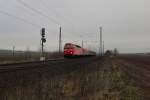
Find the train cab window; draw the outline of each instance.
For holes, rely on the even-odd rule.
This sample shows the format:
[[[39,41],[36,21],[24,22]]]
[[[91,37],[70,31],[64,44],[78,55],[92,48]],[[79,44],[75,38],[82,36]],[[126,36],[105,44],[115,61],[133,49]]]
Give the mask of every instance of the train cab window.
[[[82,48],[80,46],[76,45],[77,48]]]
[[[65,48],[72,48],[74,47],[70,44],[67,44],[66,43]]]

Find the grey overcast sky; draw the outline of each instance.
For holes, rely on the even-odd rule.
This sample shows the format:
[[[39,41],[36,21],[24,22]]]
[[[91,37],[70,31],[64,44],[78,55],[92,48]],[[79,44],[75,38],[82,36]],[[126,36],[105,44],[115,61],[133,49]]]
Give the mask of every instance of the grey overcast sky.
[[[38,50],[40,46],[40,28],[45,26],[46,30],[47,43],[45,44],[48,51],[53,51],[58,49],[58,42],[59,26],[62,26],[63,36],[63,44],[66,42],[72,42],[80,45],[82,40],[84,40],[84,44],[86,48],[97,50],[98,46],[99,26],[103,26],[103,32],[105,44],[105,48],[108,49],[118,48],[120,52],[150,52],[150,0],[0,0],[0,49],[11,49],[14,44],[18,50],[26,50],[27,47],[30,47],[31,50]],[[31,8],[37,10],[41,12],[34,12]]]

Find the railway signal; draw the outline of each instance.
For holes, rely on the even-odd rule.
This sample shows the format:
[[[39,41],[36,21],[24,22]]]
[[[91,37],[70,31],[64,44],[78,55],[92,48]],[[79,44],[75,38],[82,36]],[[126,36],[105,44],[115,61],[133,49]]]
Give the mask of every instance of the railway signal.
[[[45,28],[42,28],[41,30],[41,34],[42,38],[41,39],[44,44],[46,42],[45,33]]]
[[[42,27],[41,32],[42,37],[45,37],[45,28],[43,28]]]
[[[44,61],[42,60],[45,60],[44,53],[44,43],[46,43],[45,32],[45,28],[42,28],[41,31],[41,43],[42,51],[42,55],[40,59],[40,60]]]

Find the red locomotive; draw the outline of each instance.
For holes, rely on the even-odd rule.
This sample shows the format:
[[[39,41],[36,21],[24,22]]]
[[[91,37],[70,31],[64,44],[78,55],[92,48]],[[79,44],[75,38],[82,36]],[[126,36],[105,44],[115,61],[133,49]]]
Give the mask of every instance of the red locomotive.
[[[90,51],[81,47],[78,45],[77,45],[70,43],[66,43],[64,47],[64,57],[75,57],[88,56],[96,56],[96,52]]]

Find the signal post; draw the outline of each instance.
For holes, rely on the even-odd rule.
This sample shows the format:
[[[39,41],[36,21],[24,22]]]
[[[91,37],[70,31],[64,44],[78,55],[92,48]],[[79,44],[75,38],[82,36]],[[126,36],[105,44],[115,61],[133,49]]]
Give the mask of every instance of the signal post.
[[[44,43],[46,43],[45,32],[45,28],[42,28],[41,31],[41,51],[42,49],[40,60],[43,61],[45,60],[44,51]]]

